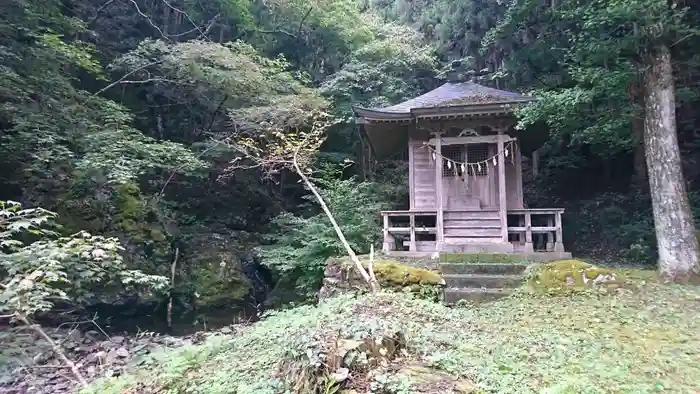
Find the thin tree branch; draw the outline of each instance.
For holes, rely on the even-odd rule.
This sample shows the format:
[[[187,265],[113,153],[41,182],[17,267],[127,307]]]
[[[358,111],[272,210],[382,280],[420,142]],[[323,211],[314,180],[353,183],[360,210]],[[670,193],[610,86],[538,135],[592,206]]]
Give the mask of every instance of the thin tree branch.
[[[216,109],[213,114],[210,122],[207,128],[203,133],[207,133],[211,130],[219,112],[227,100],[229,96],[225,94],[225,96]],[[175,175],[184,165],[184,164],[172,171],[169,177],[166,181],[157,197],[163,197],[165,190],[168,185],[172,180]],[[205,154],[214,149],[217,146],[215,145],[206,149],[197,156],[197,159],[201,157]]]
[[[71,371],[71,372],[75,378],[83,388],[88,387],[88,383],[84,376],[83,376],[74,362],[68,358],[62,348],[37,324],[33,324],[26,315],[18,312],[16,314],[17,319],[32,329],[32,330],[49,343],[53,351]]]
[[[670,47],[674,47],[676,45],[680,43],[688,38],[689,38],[696,34],[697,33],[689,33],[672,44],[671,43]]]
[[[291,38],[297,39],[297,35],[288,32],[283,30],[262,30],[256,29],[255,31],[259,33],[268,34],[281,34],[286,35]]]
[[[314,7],[310,7],[305,14],[301,20],[299,26],[297,30],[297,35],[284,30],[263,30],[257,29],[253,31],[265,34],[280,34],[285,35],[298,41],[300,37],[303,26],[303,24],[310,14]]]
[[[164,4],[174,11],[181,14],[185,16],[190,23],[200,32],[200,37],[203,37],[210,41],[212,40],[206,35],[206,34],[192,19],[186,12],[177,8],[173,6],[166,0],[161,0]]]
[[[139,67],[125,74],[120,78],[112,83],[94,93],[93,96],[96,96],[113,87],[121,83],[128,77],[133,74],[137,72],[145,69],[154,65],[161,64],[163,60],[152,62]]]
[[[103,11],[112,4],[116,0],[109,0],[97,9],[94,17],[88,22],[87,26],[90,27],[101,15],[102,11]]]
[[[142,12],[139,7],[135,0],[130,0],[133,4],[136,9],[137,12],[148,21],[150,25],[158,31],[163,38],[169,41],[170,41],[170,38],[153,22],[151,18]]]
[[[183,84],[179,82],[162,78],[147,78],[149,79],[141,80],[124,80],[119,82],[119,84],[143,84],[153,82],[166,82],[176,84]]]
[[[338,237],[350,258],[354,263],[358,271],[363,278],[369,285],[372,292],[375,293],[379,291],[379,286],[377,282],[372,279],[370,275],[364,267],[350,245],[323,198],[312,183],[299,166],[298,161],[298,155],[304,143],[301,143],[295,150],[293,158],[293,165],[297,173],[305,183],[316,199],[329,220]]]

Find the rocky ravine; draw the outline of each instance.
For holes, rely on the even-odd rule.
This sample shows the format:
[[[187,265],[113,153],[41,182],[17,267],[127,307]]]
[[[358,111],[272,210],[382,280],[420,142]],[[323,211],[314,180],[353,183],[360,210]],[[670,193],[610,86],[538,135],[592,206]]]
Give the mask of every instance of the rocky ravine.
[[[120,375],[128,363],[138,363],[152,351],[158,348],[173,348],[201,342],[208,336],[216,333],[229,334],[234,330],[230,327],[225,327],[215,332],[200,332],[184,337],[176,337],[147,333],[132,336],[106,335],[98,330],[83,332],[77,330],[48,328],[45,330],[63,349],[68,358],[76,364],[85,378],[90,381],[103,377]],[[72,394],[78,385],[70,371],[53,351],[48,343],[37,335],[28,327],[18,327],[0,326],[0,394]]]

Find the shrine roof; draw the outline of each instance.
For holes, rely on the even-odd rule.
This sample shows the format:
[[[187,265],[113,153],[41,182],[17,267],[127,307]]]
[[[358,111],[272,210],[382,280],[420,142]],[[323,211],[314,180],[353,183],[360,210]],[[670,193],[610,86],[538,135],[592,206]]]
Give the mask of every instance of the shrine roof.
[[[369,108],[353,107],[356,117],[377,121],[408,120],[415,117],[427,116],[431,117],[445,115],[455,116],[506,113],[512,112],[512,105],[535,101],[534,97],[488,87],[472,82],[459,82],[453,83],[449,82],[431,91],[419,96],[394,105],[382,108]]]

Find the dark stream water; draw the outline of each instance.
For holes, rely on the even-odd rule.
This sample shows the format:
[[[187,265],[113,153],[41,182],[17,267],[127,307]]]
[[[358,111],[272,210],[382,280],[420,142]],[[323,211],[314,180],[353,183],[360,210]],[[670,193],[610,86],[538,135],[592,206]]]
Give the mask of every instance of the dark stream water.
[[[136,300],[125,300],[117,304],[99,304],[87,309],[79,320],[88,320],[97,315],[96,323],[108,334],[134,334],[148,332],[178,336],[189,335],[199,331],[215,330],[233,324],[256,321],[263,311],[265,301],[270,291],[274,286],[271,272],[256,259],[241,263],[243,273],[250,281],[252,289],[245,301],[230,302],[225,308],[209,308],[205,310],[194,310],[188,302],[174,302],[172,317],[172,324],[168,326],[167,315],[167,301],[145,303],[141,303]],[[83,326],[86,331],[96,329],[91,323]],[[56,326],[55,322],[45,322],[50,326]]]

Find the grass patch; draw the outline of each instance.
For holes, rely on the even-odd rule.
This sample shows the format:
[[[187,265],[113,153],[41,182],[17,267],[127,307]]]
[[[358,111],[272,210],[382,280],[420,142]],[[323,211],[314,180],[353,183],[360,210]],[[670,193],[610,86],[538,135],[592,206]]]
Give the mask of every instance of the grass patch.
[[[338,370],[338,349],[350,349],[344,355],[353,354],[352,361],[342,360],[349,365],[349,378],[343,381],[344,387],[360,394],[455,393],[549,393],[556,394],[605,393],[649,393],[653,392],[696,393],[700,388],[700,318],[700,288],[695,286],[664,285],[654,281],[651,273],[631,270],[620,274],[639,283],[635,289],[604,296],[588,293],[552,298],[521,296],[472,308],[450,308],[398,294],[332,298],[317,307],[302,307],[272,314],[262,321],[228,336],[217,337],[204,344],[170,352],[125,376],[100,382],[85,392],[98,393],[278,394],[300,375],[288,371],[302,371],[307,380],[323,383]]]

